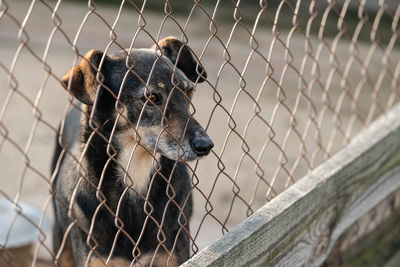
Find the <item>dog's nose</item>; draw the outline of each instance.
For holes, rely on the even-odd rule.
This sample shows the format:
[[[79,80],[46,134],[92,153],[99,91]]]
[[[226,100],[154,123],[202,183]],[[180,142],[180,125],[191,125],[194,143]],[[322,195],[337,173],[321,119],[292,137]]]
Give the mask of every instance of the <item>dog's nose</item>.
[[[201,136],[199,137],[195,137],[193,141],[193,147],[195,151],[195,153],[199,156],[203,156],[208,155],[210,151],[214,146],[214,144],[210,138],[205,136]]]

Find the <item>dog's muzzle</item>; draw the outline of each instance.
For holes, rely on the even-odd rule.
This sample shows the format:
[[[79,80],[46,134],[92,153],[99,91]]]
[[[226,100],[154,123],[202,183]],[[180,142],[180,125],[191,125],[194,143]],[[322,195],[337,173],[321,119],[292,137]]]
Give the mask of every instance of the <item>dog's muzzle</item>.
[[[211,149],[214,147],[214,144],[211,139],[207,136],[198,136],[194,138],[192,142],[192,146],[197,156],[205,156],[209,154]]]

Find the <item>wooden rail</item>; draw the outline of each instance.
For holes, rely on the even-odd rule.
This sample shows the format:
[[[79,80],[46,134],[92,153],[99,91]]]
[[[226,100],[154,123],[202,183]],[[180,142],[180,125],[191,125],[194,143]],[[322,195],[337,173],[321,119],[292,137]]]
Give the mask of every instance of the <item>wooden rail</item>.
[[[357,259],[366,251],[374,251],[374,244],[392,230],[399,234],[400,215],[400,105],[397,105],[358,136],[344,149],[268,203],[254,214],[244,221],[214,244],[200,252],[181,266],[319,266],[340,259],[350,260],[352,251],[356,251],[360,244],[369,238],[369,246],[353,254],[353,259]],[[399,246],[392,248],[393,257],[386,260],[391,262],[395,261],[399,264],[398,250],[400,249],[400,234],[392,235],[388,234],[386,239],[391,239],[382,246],[396,242]],[[381,235],[374,238],[374,233],[378,231],[381,225],[394,220],[386,230]]]

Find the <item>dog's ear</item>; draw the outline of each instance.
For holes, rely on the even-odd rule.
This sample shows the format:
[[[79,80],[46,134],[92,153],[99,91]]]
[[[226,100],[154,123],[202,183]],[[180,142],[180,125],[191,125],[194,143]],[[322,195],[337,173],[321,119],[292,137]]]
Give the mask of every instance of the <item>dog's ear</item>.
[[[70,87],[69,87],[73,96],[83,103],[88,105],[92,105],[95,99],[97,87],[96,77],[98,70],[100,62],[103,56],[103,52],[96,50],[89,50],[82,59],[78,66],[71,69],[61,80],[64,86],[68,88],[68,83],[71,82]],[[102,75],[99,76],[102,77]]]
[[[157,45],[152,45],[155,50],[158,44],[164,56],[168,58],[175,64],[176,64],[179,69],[183,71],[190,80],[194,82],[198,79],[198,82],[202,82],[208,77],[204,69],[196,59],[195,59],[190,50],[186,45],[176,38],[172,36],[163,39],[159,41]]]

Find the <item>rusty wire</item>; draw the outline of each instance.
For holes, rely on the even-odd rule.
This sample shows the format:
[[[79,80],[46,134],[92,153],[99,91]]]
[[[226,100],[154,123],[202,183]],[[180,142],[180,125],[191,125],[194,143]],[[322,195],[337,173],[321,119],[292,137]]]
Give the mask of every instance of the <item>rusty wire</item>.
[[[119,5],[104,6],[91,0],[86,5],[61,1],[33,0],[29,3],[1,0],[0,5],[1,66],[0,75],[0,161],[4,170],[0,192],[2,198],[13,206],[14,214],[9,227],[5,229],[6,243],[0,243],[0,253],[4,261],[15,266],[17,261],[7,241],[18,217],[22,217],[36,229],[36,244],[28,260],[34,266],[51,266],[60,262],[61,250],[52,252],[51,231],[44,231],[46,216],[52,217],[50,203],[54,199],[67,208],[71,222],[63,238],[61,248],[65,247],[71,229],[77,227],[85,233],[90,256],[101,257],[97,250],[98,242],[92,235],[100,208],[105,208],[114,218],[114,225],[118,230],[108,255],[103,259],[105,265],[113,258],[118,235],[126,236],[134,246],[133,259],[139,263],[142,255],[140,249],[145,227],[136,240],[125,231],[124,222],[119,218],[121,201],[133,192],[145,202],[146,224],[151,221],[158,226],[156,251],[172,255],[177,244],[176,239],[171,252],[165,245],[164,220],[168,215],[166,207],[160,222],[153,215],[154,208],[148,200],[148,193],[136,191],[128,172],[130,165],[124,166],[117,159],[116,149],[110,144],[119,121],[128,121],[138,140],[131,152],[129,162],[137,149],[144,149],[153,157],[152,164],[159,171],[161,165],[154,153],[140,143],[142,136],[139,128],[128,120],[119,96],[114,94],[117,118],[110,139],[102,135],[93,119],[94,113],[85,114],[93,131],[91,137],[98,135],[107,142],[108,164],[115,164],[123,170],[126,187],[115,210],[109,206],[101,188],[107,165],[103,169],[98,185],[89,181],[83,162],[85,153],[73,156],[66,145],[61,153],[71,154],[81,174],[70,203],[58,198],[54,184],[55,175],[48,172],[53,144],[49,139],[63,143],[64,123],[68,110],[76,108],[83,111],[68,93],[70,86],[60,86],[60,80],[69,68],[77,65],[88,49],[97,48],[108,54],[126,48],[126,64],[129,69],[122,83],[130,73],[136,76],[148,91],[149,80],[142,80],[131,68],[135,63],[129,55],[130,50],[154,45],[165,36],[174,35],[187,45],[209,75],[203,84],[195,83],[196,93],[190,107],[191,114],[198,119],[216,145],[207,158],[186,164],[191,176],[194,211],[190,225],[183,212],[188,199],[183,204],[175,201],[175,190],[170,183],[171,177],[161,176],[167,184],[168,206],[176,207],[182,213],[179,218],[180,232],[190,238],[192,255],[209,245],[259,208],[345,146],[359,131],[367,128],[373,120],[397,103],[400,97],[400,66],[399,33],[400,4],[390,1],[345,1],[285,0],[273,2],[260,0],[257,6],[233,0],[213,3],[197,0],[182,13],[178,4],[165,1],[157,7],[151,7],[152,1],[122,0]],[[76,191],[84,180],[92,185],[99,202],[88,229],[79,223],[79,217],[72,213]],[[20,202],[30,202],[41,210],[40,221],[33,221],[24,211]],[[163,116],[161,135],[168,134],[180,143],[168,127],[169,121],[164,110],[158,110]],[[171,76],[174,91],[184,94],[181,83]],[[103,78],[99,72],[96,78],[101,86]],[[155,173],[150,181],[150,189],[155,179]],[[160,55],[156,61],[165,61]],[[144,105],[153,105],[149,99]]]

